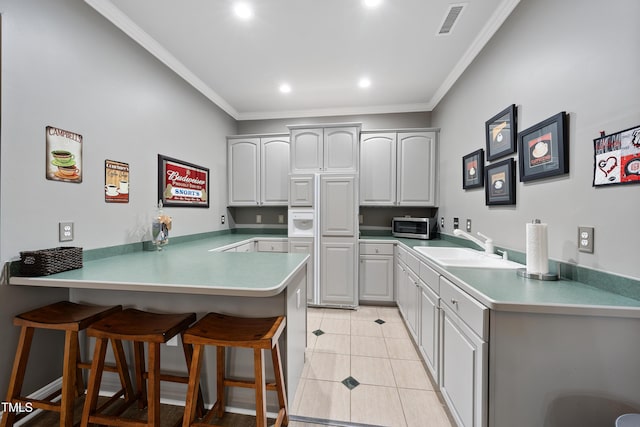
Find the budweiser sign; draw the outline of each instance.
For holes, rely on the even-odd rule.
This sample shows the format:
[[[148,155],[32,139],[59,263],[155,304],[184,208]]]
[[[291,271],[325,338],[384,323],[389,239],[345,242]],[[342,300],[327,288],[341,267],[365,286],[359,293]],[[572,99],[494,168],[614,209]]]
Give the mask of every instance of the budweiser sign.
[[[209,207],[208,196],[209,169],[174,159],[159,155],[160,186],[161,196],[164,206],[190,206]]]

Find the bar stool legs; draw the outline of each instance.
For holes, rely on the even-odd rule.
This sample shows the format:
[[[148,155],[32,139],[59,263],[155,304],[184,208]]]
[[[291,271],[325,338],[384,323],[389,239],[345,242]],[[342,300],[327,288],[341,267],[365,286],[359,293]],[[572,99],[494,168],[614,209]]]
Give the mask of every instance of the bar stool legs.
[[[266,390],[277,392],[279,408],[275,426],[288,425],[289,421],[285,386],[278,340],[287,322],[283,316],[274,318],[242,318],[210,313],[185,332],[184,341],[194,345],[194,354],[192,360],[183,423],[183,427],[193,427],[208,426],[213,417],[222,418],[225,410],[225,387],[233,387],[254,388],[256,398],[256,427],[267,427],[266,404]],[[213,407],[199,423],[195,421],[195,404],[200,385],[201,366],[205,345],[216,346],[216,380],[217,400]],[[225,355],[226,347],[240,347],[253,349],[254,381],[235,380],[225,377]],[[275,384],[266,384],[263,350],[270,350],[275,374]]]
[[[90,365],[80,362],[78,335],[79,331],[85,329],[92,323],[110,314],[121,310],[121,306],[108,307],[78,304],[66,301],[62,301],[18,315],[14,318],[14,324],[21,327],[20,334],[7,394],[6,401],[14,405],[23,405],[30,404],[34,408],[60,413],[60,426],[69,427],[73,425],[73,409],[75,398],[84,394],[84,386],[82,378],[82,368],[86,368]],[[27,364],[33,340],[35,329],[49,329],[65,331],[63,372],[61,389],[42,399],[32,399],[22,396],[22,389],[27,371]],[[129,379],[125,360],[117,359],[116,367],[109,369],[119,373],[123,389],[119,393],[131,398],[134,393]],[[14,426],[12,425],[26,414],[19,415],[12,411],[4,411],[0,426],[5,427]],[[59,403],[51,401],[58,396],[62,397]],[[121,350],[121,344],[114,342],[114,353],[119,344]]]

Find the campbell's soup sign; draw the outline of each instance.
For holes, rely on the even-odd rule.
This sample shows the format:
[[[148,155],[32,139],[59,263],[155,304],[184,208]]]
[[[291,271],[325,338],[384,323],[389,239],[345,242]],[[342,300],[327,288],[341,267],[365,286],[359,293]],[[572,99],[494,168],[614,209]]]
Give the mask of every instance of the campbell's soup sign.
[[[208,182],[208,170],[183,164],[165,159],[164,166],[164,197],[165,201],[170,203],[190,205],[197,204],[208,204],[207,186]]]

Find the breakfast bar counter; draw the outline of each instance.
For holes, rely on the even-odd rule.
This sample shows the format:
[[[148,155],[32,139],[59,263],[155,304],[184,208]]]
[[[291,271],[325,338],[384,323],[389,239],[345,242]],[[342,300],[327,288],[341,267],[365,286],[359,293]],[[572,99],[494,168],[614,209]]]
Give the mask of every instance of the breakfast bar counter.
[[[209,312],[251,317],[287,316],[287,325],[280,341],[287,396],[292,400],[303,368],[306,343],[306,300],[308,255],[270,252],[222,252],[228,246],[261,238],[273,239],[279,236],[235,235],[229,234],[180,243],[172,242],[161,251],[140,251],[89,260],[86,255],[82,268],[40,277],[9,277],[9,285],[68,288],[70,301],[106,305],[116,304],[156,312],[195,312],[199,319]],[[253,374],[253,352],[235,348],[228,355],[230,375],[250,378]],[[206,402],[215,402],[215,350],[205,354],[202,385]],[[184,358],[181,347],[168,344],[162,347],[162,368],[171,371],[184,371]],[[228,405],[241,411],[251,410],[255,407],[253,391],[248,389],[235,389],[230,393]],[[181,384],[162,383],[162,401],[177,403],[184,402],[186,390]],[[102,385],[105,391],[117,391],[119,384],[117,377],[106,373]],[[277,408],[277,397],[268,393],[268,408]],[[92,342],[84,338],[83,349],[85,356],[91,353]],[[267,363],[267,378],[274,378],[272,368]]]

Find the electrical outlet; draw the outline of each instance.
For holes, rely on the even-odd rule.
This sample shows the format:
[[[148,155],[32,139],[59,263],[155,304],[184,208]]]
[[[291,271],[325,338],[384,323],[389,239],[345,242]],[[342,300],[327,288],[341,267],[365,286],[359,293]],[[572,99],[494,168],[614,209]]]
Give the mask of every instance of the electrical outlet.
[[[364,217],[361,213],[359,216],[359,224],[363,224],[364,220]]]
[[[454,217],[453,220],[453,226],[454,230],[459,228],[459,219],[458,217]]]
[[[467,219],[466,222],[466,230],[467,232],[471,232],[471,219]]]
[[[221,215],[221,224],[225,224],[225,215]]]
[[[445,227],[445,218],[443,217],[441,217],[440,224],[441,229],[444,229]]]
[[[279,216],[278,214],[278,222],[279,224],[283,224],[284,222],[284,215],[280,214]]]
[[[581,252],[590,253],[594,253],[594,227],[590,227],[578,226],[578,250]]]
[[[60,222],[59,225],[59,240],[60,242],[71,241],[74,239],[74,223],[72,222],[66,221],[68,222]]]
[[[176,334],[175,336],[168,340],[166,343],[167,346],[174,346],[172,347],[178,346],[178,339]]]
[[[261,224],[262,222],[262,215],[258,214],[256,216],[256,222],[257,224]]]

